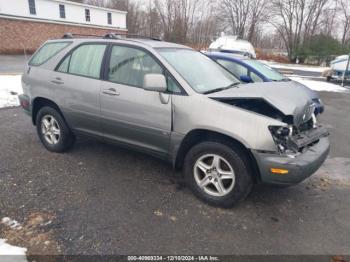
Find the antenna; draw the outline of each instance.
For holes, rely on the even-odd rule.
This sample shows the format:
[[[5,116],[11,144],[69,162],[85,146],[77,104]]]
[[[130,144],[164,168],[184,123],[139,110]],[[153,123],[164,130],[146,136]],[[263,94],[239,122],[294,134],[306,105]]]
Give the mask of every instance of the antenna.
[[[23,49],[23,51],[25,58],[26,62],[28,60],[27,57],[27,53],[25,45],[22,43],[21,44],[21,45]]]
[[[23,47],[23,51],[25,59],[24,67],[24,71],[28,70],[27,69],[28,62],[28,58],[26,49],[25,45],[21,42],[21,46]]]

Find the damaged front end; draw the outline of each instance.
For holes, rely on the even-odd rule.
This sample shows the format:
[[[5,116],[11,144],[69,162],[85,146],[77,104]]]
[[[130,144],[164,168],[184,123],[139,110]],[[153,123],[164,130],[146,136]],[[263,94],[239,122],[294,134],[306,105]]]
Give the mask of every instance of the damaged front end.
[[[324,162],[328,155],[330,149],[329,134],[328,130],[323,126],[318,124],[315,113],[315,105],[310,96],[295,83],[285,83],[282,87],[276,83],[261,83],[248,85],[243,88],[232,89],[220,92],[210,95],[210,98],[217,101],[239,109],[254,113],[265,118],[267,117],[274,121],[260,121],[265,124],[257,129],[255,147],[250,149],[257,163],[259,171],[259,177],[262,183],[281,185],[291,185],[299,183],[317,171]],[[266,130],[261,130],[261,128],[266,128]]]
[[[286,127],[284,126],[268,126],[277,147],[279,153],[287,155],[291,157],[295,157],[299,154],[301,154],[314,145],[319,142],[320,138],[328,136],[329,134],[328,130],[325,127],[315,124],[315,118],[312,118],[311,123],[306,124],[311,128],[304,130],[291,126]]]
[[[278,153],[291,157],[295,157],[299,154],[301,154],[318,142],[320,138],[330,135],[329,134],[328,130],[322,126],[318,125],[315,113],[315,106],[312,102],[300,109],[300,107],[293,110],[294,114],[292,115],[286,115],[274,106],[262,98],[212,98],[218,101],[246,110],[272,118],[284,123],[286,125],[276,126],[270,126],[268,127],[276,146]]]

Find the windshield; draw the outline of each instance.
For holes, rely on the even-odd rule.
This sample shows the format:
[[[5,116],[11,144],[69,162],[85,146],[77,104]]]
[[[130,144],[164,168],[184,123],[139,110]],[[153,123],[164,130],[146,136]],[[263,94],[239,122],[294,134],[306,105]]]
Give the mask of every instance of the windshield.
[[[244,62],[254,68],[259,72],[269,79],[273,81],[283,81],[287,79],[286,77],[275,70],[264,64],[256,60],[245,60]]]
[[[232,75],[218,64],[199,52],[189,49],[167,48],[160,48],[158,50],[162,57],[164,57],[174,68],[187,82],[196,92],[203,93],[209,93],[212,91],[219,91],[223,89],[231,87],[235,84],[240,83],[239,80]]]

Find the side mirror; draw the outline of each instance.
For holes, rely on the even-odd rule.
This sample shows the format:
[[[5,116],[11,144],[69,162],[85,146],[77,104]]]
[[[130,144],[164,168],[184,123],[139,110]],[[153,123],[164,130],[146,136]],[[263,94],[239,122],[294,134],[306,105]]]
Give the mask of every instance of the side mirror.
[[[162,93],[167,91],[167,85],[165,76],[161,74],[147,74],[144,76],[143,85],[143,89],[149,91],[153,91]]]
[[[244,76],[240,76],[240,80],[245,83],[252,83],[253,81],[251,77],[247,75],[242,75]]]

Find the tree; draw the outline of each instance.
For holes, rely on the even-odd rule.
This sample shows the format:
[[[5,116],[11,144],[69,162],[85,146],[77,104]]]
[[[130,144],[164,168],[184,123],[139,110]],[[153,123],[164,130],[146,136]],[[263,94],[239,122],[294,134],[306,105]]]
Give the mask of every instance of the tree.
[[[283,40],[290,60],[295,60],[297,55],[297,51],[300,50],[304,43],[310,36],[314,35],[319,25],[320,17],[325,7],[329,0],[272,0],[272,11],[274,18],[270,22],[276,29]]]
[[[215,6],[209,2],[204,2],[206,8],[201,9],[201,12],[198,12],[197,16],[194,21],[194,23],[190,31],[188,38],[188,42],[194,47],[200,49],[208,47],[210,43],[214,40],[214,38],[218,33],[218,21],[215,16]]]
[[[240,38],[244,38],[249,41],[253,41],[256,36],[259,24],[264,21],[268,18],[268,11],[267,13],[268,1],[266,0],[220,0],[218,6],[218,16],[220,20],[223,25],[224,29],[229,30],[232,34],[236,35]]]
[[[337,18],[339,14],[339,0],[333,0],[330,6],[324,10],[321,21],[320,26],[320,33],[328,36],[332,36],[336,30],[337,24],[338,24],[338,20]]]
[[[340,4],[341,5],[342,15],[341,21],[343,26],[341,42],[343,47],[345,47],[350,41],[350,11],[349,2],[346,0],[342,0]]]
[[[342,46],[338,40],[330,36],[322,34],[316,34],[318,35],[311,36],[308,41],[307,45],[303,46],[299,52],[301,54],[305,57],[311,56],[317,59],[318,64],[319,64],[323,61],[330,62],[332,56],[342,54],[343,50]]]
[[[154,0],[154,4],[157,11],[160,17],[161,22],[165,41],[166,40],[181,43],[186,43],[187,37],[190,30],[194,26],[194,21],[199,5],[204,0]]]

